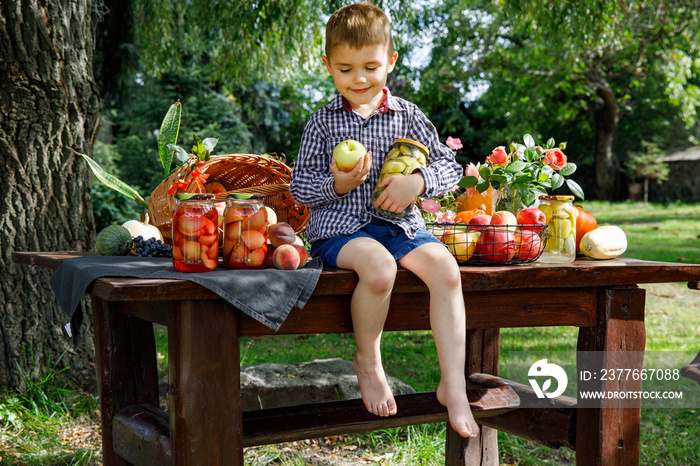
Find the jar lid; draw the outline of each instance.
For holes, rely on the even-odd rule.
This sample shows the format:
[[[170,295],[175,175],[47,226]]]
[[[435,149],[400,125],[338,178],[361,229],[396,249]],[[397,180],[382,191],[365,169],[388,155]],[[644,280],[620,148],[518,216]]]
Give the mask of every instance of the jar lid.
[[[392,145],[399,144],[408,144],[413,145],[417,147],[426,153],[426,155],[429,154],[429,149],[425,146],[419,142],[411,139],[405,138],[397,138],[399,139],[395,139]]]
[[[215,195],[211,194],[185,193],[184,193],[183,193],[175,195],[176,199],[181,200],[213,200]]]
[[[265,196],[261,194],[236,193],[232,193],[227,196],[227,200],[262,200],[266,197]]]
[[[541,196],[540,199],[543,200],[547,200],[566,201],[573,201],[575,196],[571,195],[550,195],[548,196]]]

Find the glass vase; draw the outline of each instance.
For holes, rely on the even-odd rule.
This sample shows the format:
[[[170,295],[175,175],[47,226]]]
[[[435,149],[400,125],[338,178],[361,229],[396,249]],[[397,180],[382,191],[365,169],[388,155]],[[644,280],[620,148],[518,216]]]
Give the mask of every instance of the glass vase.
[[[508,211],[517,216],[519,211],[526,207],[523,202],[521,197],[518,191],[509,186],[504,186],[499,188],[495,211]]]

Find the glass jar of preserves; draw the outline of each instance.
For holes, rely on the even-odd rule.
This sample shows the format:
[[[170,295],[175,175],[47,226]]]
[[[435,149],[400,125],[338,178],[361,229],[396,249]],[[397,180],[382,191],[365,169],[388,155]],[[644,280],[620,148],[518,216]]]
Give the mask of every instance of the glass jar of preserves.
[[[228,197],[226,209],[224,215],[223,264],[228,269],[262,269],[267,265],[268,259],[267,253],[268,249],[268,224],[267,211],[263,204],[263,196],[253,196],[243,199],[237,197],[241,195],[232,194]]]
[[[173,264],[176,270],[183,272],[205,272],[215,270],[218,264],[218,246],[219,242],[218,227],[218,213],[213,203],[214,196],[210,194],[177,194],[176,199],[177,203],[173,213],[172,231],[173,245]]]
[[[539,208],[546,216],[548,228],[548,236],[546,240],[544,251],[537,261],[541,263],[554,264],[570,263],[574,261],[576,256],[576,214],[573,202],[574,197],[565,195],[556,195],[554,196],[545,196],[540,198]]]
[[[412,210],[414,203],[412,203],[401,212],[397,213],[374,207],[375,202],[385,188],[378,188],[379,184],[390,176],[399,175],[406,176],[412,174],[417,168],[426,167],[429,151],[424,145],[414,140],[401,138],[394,141],[381,169],[380,174],[371,199],[372,206],[380,213],[388,217],[406,217]]]

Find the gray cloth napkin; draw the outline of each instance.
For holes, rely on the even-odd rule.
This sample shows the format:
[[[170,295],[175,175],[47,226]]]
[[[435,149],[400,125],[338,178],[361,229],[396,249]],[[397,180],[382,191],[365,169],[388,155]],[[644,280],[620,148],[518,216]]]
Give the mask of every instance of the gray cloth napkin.
[[[50,280],[50,286],[67,316],[71,319],[86,289],[93,280],[102,277],[121,277],[188,280],[199,284],[214,292],[246,314],[272,329],[277,331],[294,306],[302,308],[310,297],[316,285],[322,269],[322,261],[318,258],[313,259],[302,268],[292,271],[269,268],[260,270],[227,270],[220,267],[213,271],[204,273],[185,273],[176,271],[172,264],[172,258],[159,258],[87,256],[65,260],[54,273]]]

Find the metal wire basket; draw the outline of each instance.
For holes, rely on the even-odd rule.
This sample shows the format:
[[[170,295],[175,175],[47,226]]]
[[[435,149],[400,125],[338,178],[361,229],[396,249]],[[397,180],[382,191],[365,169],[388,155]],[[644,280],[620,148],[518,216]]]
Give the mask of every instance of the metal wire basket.
[[[428,222],[425,227],[445,244],[460,264],[465,265],[511,265],[531,263],[538,259],[545,249],[548,236],[547,225],[471,225],[460,223],[448,223]]]

